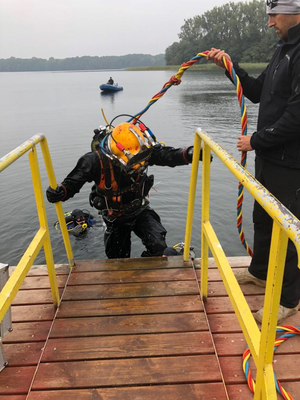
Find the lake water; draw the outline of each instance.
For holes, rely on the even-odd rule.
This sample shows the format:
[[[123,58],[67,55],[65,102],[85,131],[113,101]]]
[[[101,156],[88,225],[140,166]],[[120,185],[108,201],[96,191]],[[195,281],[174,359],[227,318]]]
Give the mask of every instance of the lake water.
[[[102,108],[109,121],[120,114],[135,114],[141,111],[169,79],[173,73],[169,71],[92,71],[88,72],[52,72],[0,73],[0,119],[1,157],[6,154],[37,133],[43,133],[47,137],[57,181],[61,181],[74,166],[79,156],[89,151],[94,129],[105,123],[101,112]],[[195,130],[200,126],[239,161],[240,155],[236,148],[237,136],[241,133],[239,105],[234,87],[221,70],[217,72],[191,71],[186,71],[179,86],[174,86],[143,115],[142,120],[155,134],[158,140],[175,147],[182,147],[193,144]],[[38,227],[38,221],[32,186],[28,157],[27,154],[1,173],[1,205],[0,262],[15,266]],[[158,212],[167,231],[168,246],[184,240],[190,173],[190,165],[173,168],[155,166],[148,169],[155,175],[155,189],[150,192],[151,206]],[[211,220],[227,256],[246,255],[244,247],[240,244],[236,223],[237,182],[215,156],[211,166]],[[71,211],[75,208],[88,209],[96,218],[97,222],[85,238],[70,237],[75,259],[86,259],[105,258],[103,243],[103,227],[101,219],[87,201],[91,185],[87,183],[76,197],[63,204],[64,211]],[[54,206],[45,201],[47,212],[55,263],[67,262],[60,234],[52,227],[57,219]],[[201,171],[200,167],[192,240],[198,258],[200,255]],[[252,198],[245,192],[243,217],[245,234],[250,246],[252,245]],[[99,85],[106,82],[110,75],[123,87],[123,91],[110,94],[100,94]],[[246,100],[248,116],[248,132],[252,133],[256,127],[257,107]],[[132,257],[139,257],[144,247],[133,234],[132,241]],[[42,160],[39,156],[44,191],[48,186],[48,180]],[[254,153],[248,153],[248,168],[253,174],[254,166]],[[44,257],[41,253],[35,263],[44,263]]]

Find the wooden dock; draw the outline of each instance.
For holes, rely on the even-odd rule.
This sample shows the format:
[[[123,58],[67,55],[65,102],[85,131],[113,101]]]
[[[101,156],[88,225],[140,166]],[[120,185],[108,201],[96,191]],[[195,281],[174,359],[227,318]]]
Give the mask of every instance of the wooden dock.
[[[254,398],[247,386],[242,367],[242,355],[246,344],[217,269],[213,262],[210,262],[208,300],[204,305],[200,299],[198,282],[200,274],[199,259],[185,263],[179,256],[166,258],[143,258],[116,260],[99,260],[77,261],[70,275],[68,266],[58,266],[56,270],[62,301],[60,308],[55,311],[52,301],[47,270],[42,266],[33,267],[14,301],[12,308],[13,331],[4,337],[5,354],[9,364],[0,374],[0,400],[96,400],[246,400]],[[296,398],[300,392],[300,336],[295,336],[279,347],[274,358],[275,372],[283,387]],[[242,286],[252,312],[262,307],[264,290],[252,285]],[[232,268],[245,268],[249,263],[249,257],[229,258]],[[286,320],[285,324],[300,326],[299,312]],[[255,367],[249,362],[255,377]]]

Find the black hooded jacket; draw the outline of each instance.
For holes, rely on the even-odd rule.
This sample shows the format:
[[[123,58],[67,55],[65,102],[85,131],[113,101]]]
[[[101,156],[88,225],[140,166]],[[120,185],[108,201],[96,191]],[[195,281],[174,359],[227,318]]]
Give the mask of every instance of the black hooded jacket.
[[[244,95],[254,103],[260,103],[257,127],[257,131],[252,135],[250,143],[258,156],[280,165],[292,168],[300,169],[300,24],[289,29],[288,34],[288,40],[278,42],[277,48],[267,68],[256,78],[250,77],[237,63],[233,63],[234,68],[240,79],[243,89]]]

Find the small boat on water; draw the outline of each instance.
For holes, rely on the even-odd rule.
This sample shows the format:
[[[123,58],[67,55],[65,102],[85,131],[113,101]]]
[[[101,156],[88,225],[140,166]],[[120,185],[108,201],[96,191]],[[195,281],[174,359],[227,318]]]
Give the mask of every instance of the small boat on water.
[[[119,84],[112,84],[104,83],[106,84],[101,84],[100,86],[100,90],[103,91],[107,92],[111,91],[109,92],[119,91],[123,90],[123,87],[118,85]]]

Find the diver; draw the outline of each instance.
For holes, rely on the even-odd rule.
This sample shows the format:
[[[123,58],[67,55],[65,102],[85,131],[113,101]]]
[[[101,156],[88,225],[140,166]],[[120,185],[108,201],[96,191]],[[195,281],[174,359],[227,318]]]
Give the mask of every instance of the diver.
[[[159,216],[149,205],[149,192],[154,183],[154,176],[147,174],[148,167],[152,165],[173,167],[191,164],[193,157],[193,145],[185,148],[175,148],[158,143],[153,133],[139,120],[135,120],[135,123],[127,122],[119,124],[115,127],[111,124],[117,117],[106,127],[96,131],[92,145],[93,151],[82,156],[75,167],[59,185],[54,189],[49,186],[46,192],[47,200],[52,203],[67,200],[79,192],[83,185],[87,182],[95,182],[89,197],[91,206],[99,210],[106,225],[104,236],[105,251],[108,258],[130,258],[131,248],[131,233],[134,232],[141,240],[146,249],[140,256],[144,257],[162,256],[165,251],[167,255],[178,255],[178,251],[166,244],[166,230],[162,224]],[[94,142],[99,131],[99,141]],[[202,160],[202,150],[199,158]]]
[[[79,236],[87,233],[87,231],[94,223],[94,217],[87,211],[86,210],[74,209],[71,213],[69,212],[65,213],[65,219],[67,228],[69,233],[75,236]],[[54,226],[58,231],[60,230],[59,226],[59,222],[57,221],[54,225]]]
[[[107,84],[113,85],[114,83],[114,81],[112,77],[111,76],[107,82]]]

